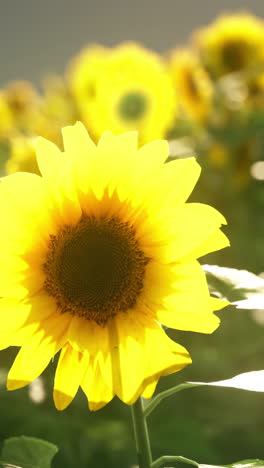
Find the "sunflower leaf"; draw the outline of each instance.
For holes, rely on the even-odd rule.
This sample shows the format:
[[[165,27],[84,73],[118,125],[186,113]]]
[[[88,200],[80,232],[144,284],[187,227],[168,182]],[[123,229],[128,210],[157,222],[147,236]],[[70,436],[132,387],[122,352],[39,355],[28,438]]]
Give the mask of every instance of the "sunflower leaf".
[[[264,309],[264,279],[252,273],[245,270],[239,270],[231,268],[220,267],[215,265],[203,265],[203,268],[206,274],[211,293],[229,301],[238,308],[243,309]]]
[[[264,468],[264,462],[263,460],[255,459],[251,459],[249,460],[245,460],[237,462],[227,465],[213,465],[199,464],[199,467],[202,468],[221,468],[225,467],[234,468]]]
[[[1,461],[7,466],[18,468],[51,468],[51,461],[59,449],[53,444],[44,440],[36,438],[24,436],[19,437],[12,437],[5,440],[3,446],[1,457]]]
[[[257,371],[253,371],[241,374],[238,375],[232,378],[220,381],[206,383],[204,382],[188,382],[191,384],[197,384],[209,386],[217,386],[233,388],[251,391],[260,392],[264,392],[264,370]]]
[[[200,464],[194,461],[181,456],[163,456],[156,460],[151,464],[152,468],[161,468],[167,466],[168,464],[172,467],[178,467],[179,462],[193,465],[199,468],[264,468],[264,460],[255,459],[245,460],[237,462],[227,465],[214,465]]]

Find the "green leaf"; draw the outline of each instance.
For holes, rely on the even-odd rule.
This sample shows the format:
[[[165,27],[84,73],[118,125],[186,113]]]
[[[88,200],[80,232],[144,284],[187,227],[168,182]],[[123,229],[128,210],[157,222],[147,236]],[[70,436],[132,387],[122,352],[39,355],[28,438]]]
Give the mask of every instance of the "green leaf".
[[[220,381],[207,383],[201,382],[188,382],[191,384],[197,384],[209,386],[217,386],[233,388],[245,390],[249,391],[264,392],[264,370],[260,370],[258,371],[254,371],[240,374],[232,378]]]
[[[264,279],[252,273],[245,270],[239,270],[231,268],[221,267],[214,265],[203,265],[203,268],[206,274],[210,291],[219,297],[226,299],[238,308],[243,309],[250,309],[255,310],[264,309]]]
[[[249,460],[245,460],[238,462],[233,463],[228,465],[210,465],[200,464],[199,467],[202,468],[221,468],[225,467],[236,468],[264,468],[264,462],[263,460],[255,459],[251,459]]]
[[[176,393],[184,390],[201,386],[212,386],[229,388],[233,388],[250,391],[260,392],[264,392],[264,370],[257,371],[253,371],[241,374],[229,379],[213,382],[186,382],[159,393],[151,399],[149,403],[147,403],[144,409],[144,413],[147,418],[154,409],[158,406],[160,402],[167,398],[172,396]]]
[[[161,468],[169,465],[172,467],[178,467],[179,462],[188,464],[193,465],[199,468],[264,468],[264,461],[257,459],[245,460],[240,462],[236,462],[228,465],[214,465],[200,464],[194,461],[181,456],[163,456],[156,460],[152,463],[151,468]]]
[[[51,462],[58,449],[55,445],[47,441],[31,437],[23,436],[19,437],[13,437],[5,440],[3,446],[1,457],[2,462],[6,464],[18,466],[20,468],[51,468]]]
[[[249,460],[245,460],[240,462],[236,462],[227,466],[235,468],[256,468],[254,467],[264,468],[264,460],[255,459],[251,459]]]

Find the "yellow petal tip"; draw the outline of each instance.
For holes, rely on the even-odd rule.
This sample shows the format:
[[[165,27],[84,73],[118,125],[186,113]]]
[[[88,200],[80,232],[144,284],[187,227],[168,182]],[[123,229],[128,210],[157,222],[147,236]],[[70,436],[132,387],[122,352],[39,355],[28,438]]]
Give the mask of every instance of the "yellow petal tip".
[[[54,403],[57,410],[61,411],[67,408],[71,402],[73,398],[58,390],[54,390],[53,395]]]
[[[7,384],[7,390],[10,391],[19,389],[29,384],[31,382],[27,381],[19,380],[14,380],[8,379]]]

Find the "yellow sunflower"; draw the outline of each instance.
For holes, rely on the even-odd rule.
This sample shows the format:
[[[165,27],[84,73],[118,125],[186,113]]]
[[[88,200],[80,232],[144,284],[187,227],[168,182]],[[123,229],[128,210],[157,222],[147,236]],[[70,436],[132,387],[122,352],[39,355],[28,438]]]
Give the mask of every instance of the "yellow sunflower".
[[[1,90],[0,93],[0,136],[5,138],[8,134],[13,128],[14,123],[12,114],[6,101],[5,96],[3,90]]]
[[[186,112],[192,119],[200,121],[204,120],[207,116],[210,109],[211,99],[213,90],[211,81],[207,73],[199,61],[198,56],[188,49],[180,49],[173,52],[169,60],[169,64],[172,77],[175,86],[176,92],[183,107]]]
[[[73,80],[76,98],[78,102],[82,119],[97,141],[105,127],[118,134],[133,130],[138,130],[140,142],[144,143],[156,138],[161,138],[165,136],[166,131],[171,125],[175,117],[176,97],[172,81],[167,68],[159,56],[147,50],[135,43],[126,43],[96,57],[97,61],[94,66],[88,53],[87,58],[87,68],[84,64],[85,56],[83,56],[78,68],[78,62],[76,63],[75,72]],[[93,87],[92,100],[88,96],[87,91],[90,87],[90,78],[96,71],[96,80],[93,76]]]
[[[196,34],[195,39],[201,54],[202,59],[205,64],[214,77],[219,77],[223,75],[241,70],[256,64],[261,64],[264,60],[264,50],[263,46],[264,40],[264,22],[255,17],[245,13],[226,15],[221,16],[213,23],[207,27],[202,29]]]
[[[3,179],[0,185],[1,203],[1,288],[0,343],[2,349],[12,345],[21,346],[8,376],[8,389],[12,390],[25,386],[41,374],[55,354],[60,351],[54,386],[54,399],[57,409],[63,409],[71,402],[80,386],[87,396],[90,409],[96,410],[102,407],[116,395],[127,404],[131,404],[142,394],[148,398],[152,395],[159,377],[179,370],[191,362],[188,351],[168,338],[160,324],[179,329],[210,333],[218,327],[219,319],[212,312],[225,306],[225,302],[210,297],[204,274],[196,258],[209,252],[226,246],[229,242],[219,228],[225,221],[221,214],[205,204],[184,203],[199,176],[200,168],[193,158],[174,161],[164,165],[168,155],[168,146],[166,141],[155,141],[137,149],[137,134],[133,132],[118,136],[105,131],[96,148],[82,123],[63,128],[64,149],[63,153],[52,143],[42,138],[38,139],[36,145],[38,163],[42,176],[26,173],[18,173]]]
[[[15,81],[10,83],[9,83],[7,87],[3,89],[3,95],[9,110],[10,114],[12,115],[13,129],[18,129],[23,132],[27,131],[29,132],[33,130],[35,123],[37,117],[39,112],[39,107],[41,99],[37,92],[31,84],[30,82],[24,81]]]
[[[15,81],[8,84],[4,91],[5,93],[5,97],[10,109],[16,117],[26,113],[27,113],[33,109],[31,108],[35,108],[36,103],[39,99],[36,91],[33,87],[30,82],[24,81]]]
[[[8,159],[5,165],[5,171],[8,175],[12,174],[16,172],[28,172],[33,173],[40,174],[37,163],[34,145],[34,139],[30,137],[23,135],[13,135],[10,139],[10,154]]]
[[[102,73],[108,51],[108,49],[98,44],[95,44],[83,49],[70,63],[67,75],[69,87],[75,100],[77,108],[78,108],[82,115],[86,116],[92,106],[97,94],[97,87],[98,81]]]

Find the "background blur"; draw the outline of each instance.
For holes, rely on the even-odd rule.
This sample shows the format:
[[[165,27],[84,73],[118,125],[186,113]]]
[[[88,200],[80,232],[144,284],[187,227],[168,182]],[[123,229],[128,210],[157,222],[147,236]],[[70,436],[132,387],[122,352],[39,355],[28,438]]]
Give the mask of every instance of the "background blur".
[[[87,44],[96,42],[110,46],[115,45],[125,40],[135,40],[159,52],[164,52],[185,42],[193,30],[206,25],[221,13],[228,12],[246,10],[261,17],[264,17],[264,4],[262,0],[209,0],[200,0],[196,2],[192,0],[134,0],[130,2],[126,0],[74,0],[47,0],[43,2],[39,0],[10,0],[1,2],[0,33],[0,58],[1,62],[0,81],[3,85],[7,81],[21,79],[33,80],[37,85],[42,75],[48,73],[62,73],[68,60]]]
[[[150,48],[162,53],[186,42],[193,31],[211,22],[221,13],[245,10],[264,19],[264,0],[239,1],[231,0],[200,0],[196,2],[192,0],[136,0],[132,2],[117,0],[76,1],[62,0],[48,0],[44,2],[35,0],[1,2],[0,29],[0,86],[5,86],[7,82],[18,79],[29,80],[39,87],[42,76],[51,73],[64,74],[66,63],[86,45],[94,42],[109,46],[115,45],[125,40],[135,40]],[[8,393],[5,389],[5,375],[17,351],[12,349],[0,353],[0,441],[10,436],[23,434],[43,438],[57,444],[61,450],[54,460],[54,468],[92,467],[127,468],[137,463],[130,417],[130,409],[116,400],[97,413],[90,413],[86,408],[85,398],[80,392],[69,408],[61,413],[55,410],[51,397],[55,363],[51,363],[39,385],[44,385],[44,393],[26,389]],[[264,395],[230,389],[208,388],[187,390],[165,401],[150,418],[150,430],[154,455],[173,454],[182,455],[204,464],[226,464],[245,459],[264,458],[263,436],[264,422],[263,409]],[[222,326],[211,336],[169,331],[168,333],[191,352],[194,364],[180,373],[162,379],[157,390],[161,390],[186,380],[199,381],[210,381],[226,379],[240,373],[263,368],[263,338],[264,324],[263,315],[243,310],[236,310],[231,307],[219,313],[222,319]],[[210,191],[210,184],[203,183],[192,198],[197,201],[212,203],[227,216],[229,225],[225,231],[232,239],[232,248],[207,257],[204,262],[249,269],[258,273],[264,270],[262,240],[264,233],[263,209],[264,201],[262,182],[230,198],[222,192],[217,194]]]

